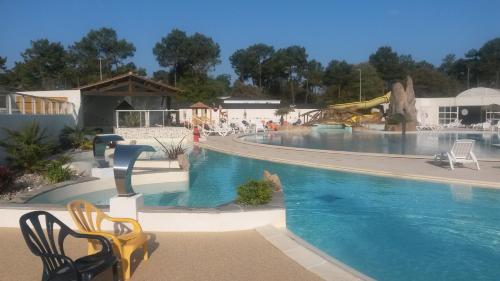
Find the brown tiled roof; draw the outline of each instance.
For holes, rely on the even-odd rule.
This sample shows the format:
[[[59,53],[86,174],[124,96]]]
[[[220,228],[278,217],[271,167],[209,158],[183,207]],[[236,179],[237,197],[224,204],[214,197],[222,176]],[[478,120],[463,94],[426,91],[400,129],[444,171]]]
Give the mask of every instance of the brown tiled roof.
[[[104,86],[118,82],[131,79],[152,85],[156,87],[161,90],[165,90],[178,93],[183,91],[181,89],[159,82],[137,75],[129,71],[128,73],[116,76],[100,81],[83,86],[79,88],[81,91],[85,91],[97,89]]]
[[[190,106],[190,108],[196,108],[200,109],[198,108],[205,109],[210,109],[210,107],[201,102],[196,102],[196,103]]]

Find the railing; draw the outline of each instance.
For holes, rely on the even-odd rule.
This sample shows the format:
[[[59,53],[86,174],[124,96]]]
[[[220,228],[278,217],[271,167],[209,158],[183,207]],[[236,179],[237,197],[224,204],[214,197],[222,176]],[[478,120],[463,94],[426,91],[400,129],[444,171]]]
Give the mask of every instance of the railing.
[[[71,102],[62,101],[56,98],[42,97],[0,90],[0,114],[7,114],[14,115],[12,114],[31,115],[62,115],[73,114],[74,106]]]
[[[115,110],[115,122],[116,128],[126,127],[127,128],[159,127],[172,126],[183,126],[179,119],[179,110]]]

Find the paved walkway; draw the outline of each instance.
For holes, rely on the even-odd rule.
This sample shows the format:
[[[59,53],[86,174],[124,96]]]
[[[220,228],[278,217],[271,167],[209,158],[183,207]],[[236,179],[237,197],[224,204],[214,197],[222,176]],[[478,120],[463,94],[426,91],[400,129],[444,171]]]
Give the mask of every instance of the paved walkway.
[[[380,175],[448,182],[496,188],[500,188],[500,162],[490,162],[480,161],[480,171],[475,170],[475,166],[471,164],[455,168],[454,172],[447,166],[436,166],[430,158],[425,159],[398,157],[389,157],[343,152],[296,148],[250,143],[245,142],[233,136],[224,137],[216,136],[211,136],[205,141],[198,145],[202,147],[214,150],[257,159],[315,167]]]
[[[254,230],[246,231],[215,233],[151,233],[150,250],[151,255],[149,261],[136,263],[134,272],[130,281],[195,280],[217,281],[232,280],[309,280],[313,281],[321,280],[318,276],[307,270],[289,258],[279,250],[273,246]],[[2,240],[0,244],[0,280],[28,281],[41,279],[42,265],[41,260],[30,253],[22,237],[19,229],[7,228],[0,228],[0,236]],[[68,254],[74,257],[85,255],[87,243],[84,239],[70,239],[66,245]],[[110,271],[102,273],[97,280],[112,280]]]

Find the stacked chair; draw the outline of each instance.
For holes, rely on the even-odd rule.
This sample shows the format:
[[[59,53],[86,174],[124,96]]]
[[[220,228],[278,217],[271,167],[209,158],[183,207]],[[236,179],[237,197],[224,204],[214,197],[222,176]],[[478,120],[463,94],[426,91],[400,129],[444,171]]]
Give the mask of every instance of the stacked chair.
[[[120,265],[124,280],[131,277],[131,255],[138,249],[143,249],[143,259],[148,260],[147,236],[142,230],[141,226],[136,220],[128,218],[114,218],[107,215],[98,208],[88,202],[81,200],[76,200],[68,203],[67,208],[79,232],[74,231],[48,212],[36,211],[25,214],[20,219],[21,230],[28,246],[34,255],[41,257],[44,267],[41,281],[56,280],[64,280],[87,281],[111,267],[113,271],[113,278],[117,281],[117,266]],[[88,256],[73,260],[65,255],[64,248],[64,240],[68,235],[78,238],[87,239],[88,249]],[[121,229],[120,233],[107,232],[102,230],[102,224],[105,220],[115,224],[115,229]],[[59,232],[54,231],[55,224],[60,228]],[[126,224],[130,224],[132,228],[127,228]],[[46,225],[42,228],[42,220]]]
[[[23,236],[29,248],[33,254],[41,258],[43,265],[42,281],[56,280],[75,281],[85,281],[90,280],[97,275],[111,267],[113,270],[113,280],[117,281],[117,269],[118,259],[113,255],[111,242],[102,236],[89,234],[77,233],[48,212],[40,211],[35,211],[23,215],[20,219],[20,225]],[[97,251],[90,255],[73,260],[65,254],[64,247],[64,241],[69,236],[85,239],[93,243],[100,244],[101,250]],[[45,223],[45,232],[42,227],[42,222]],[[59,227],[59,231],[54,230]]]

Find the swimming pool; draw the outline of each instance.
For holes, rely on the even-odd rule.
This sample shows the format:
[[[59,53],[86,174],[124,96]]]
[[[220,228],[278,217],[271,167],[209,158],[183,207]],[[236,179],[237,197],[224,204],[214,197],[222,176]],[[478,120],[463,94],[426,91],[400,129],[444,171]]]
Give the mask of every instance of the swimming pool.
[[[487,132],[483,133],[477,132],[462,133],[450,132],[428,132],[408,133],[404,138],[399,134],[379,132],[375,132],[359,131],[349,132],[342,129],[319,129],[313,128],[309,130],[297,132],[272,132],[261,134],[245,136],[243,140],[251,142],[274,145],[307,148],[344,151],[359,152],[417,155],[433,155],[441,151],[449,151],[451,147],[456,139],[472,139],[476,140],[474,152],[479,159],[493,158],[500,158],[500,148],[492,144],[500,144],[500,135],[497,133]]]
[[[191,154],[190,188],[188,192],[168,194],[146,195],[146,204],[153,204],[208,207],[232,201],[235,196],[235,186],[253,178],[260,178],[264,169],[279,174],[284,187],[287,212],[287,228],[319,249],[354,268],[378,280],[499,280],[500,271],[500,190],[475,188],[462,186],[347,173],[274,163],[234,156],[206,150],[198,150]]]

